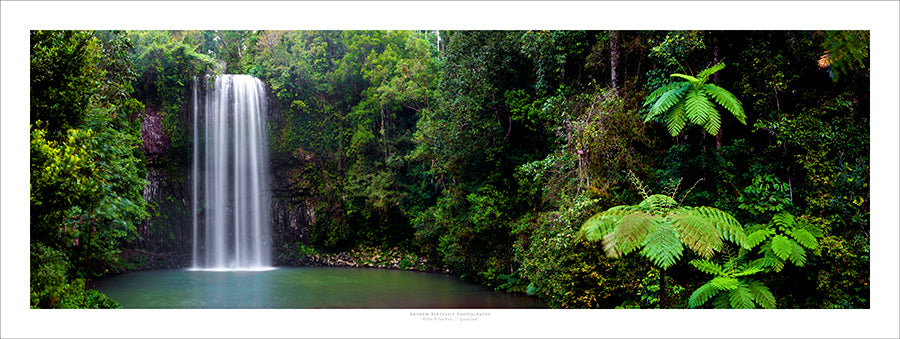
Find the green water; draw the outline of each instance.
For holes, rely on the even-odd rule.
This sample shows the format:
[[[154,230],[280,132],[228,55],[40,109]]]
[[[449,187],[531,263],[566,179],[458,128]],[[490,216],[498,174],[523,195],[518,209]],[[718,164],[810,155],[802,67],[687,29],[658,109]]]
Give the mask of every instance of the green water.
[[[542,308],[546,305],[534,298],[510,295],[494,291],[483,286],[472,284],[448,275],[405,271],[373,269],[327,268],[280,268],[267,271],[201,271],[179,270],[136,272],[124,274],[96,282],[94,287],[120,303],[123,308]]]

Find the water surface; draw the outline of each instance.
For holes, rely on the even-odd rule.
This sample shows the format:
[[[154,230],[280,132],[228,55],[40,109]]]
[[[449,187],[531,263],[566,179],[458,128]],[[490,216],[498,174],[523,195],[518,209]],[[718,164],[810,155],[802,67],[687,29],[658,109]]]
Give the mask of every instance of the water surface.
[[[266,271],[203,271],[177,270],[133,272],[97,281],[94,288],[120,303],[123,308],[541,308],[546,306],[536,298],[508,295],[448,275],[394,270],[339,268],[279,268]]]

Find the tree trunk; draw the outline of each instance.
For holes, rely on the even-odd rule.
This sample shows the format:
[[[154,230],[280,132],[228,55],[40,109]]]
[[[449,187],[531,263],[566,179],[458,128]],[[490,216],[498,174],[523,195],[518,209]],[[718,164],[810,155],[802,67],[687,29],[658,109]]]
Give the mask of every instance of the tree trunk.
[[[619,32],[617,31],[610,31],[609,41],[610,45],[610,62],[611,84],[612,89],[618,93],[618,74],[617,70],[619,63],[619,55],[620,55],[618,46]]]

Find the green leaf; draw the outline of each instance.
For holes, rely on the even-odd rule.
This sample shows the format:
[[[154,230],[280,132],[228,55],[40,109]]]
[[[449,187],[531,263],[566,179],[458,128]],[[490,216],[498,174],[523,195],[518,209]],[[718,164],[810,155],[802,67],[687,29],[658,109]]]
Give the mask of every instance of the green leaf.
[[[670,75],[672,77],[677,77],[682,78],[689,81],[691,84],[696,86],[700,81],[700,80],[692,76],[678,73],[675,73]]]
[[[673,106],[679,102],[684,95],[686,91],[689,86],[680,86],[682,87],[677,87],[662,94],[656,102],[651,108],[647,118],[645,118],[645,122],[649,121],[651,118],[669,110]]]
[[[761,272],[765,271],[766,270],[762,267],[754,265],[750,265],[741,271],[741,272],[734,274],[735,277],[746,276],[747,276]]]
[[[801,245],[794,241],[788,240],[790,242],[792,250],[789,258],[791,262],[798,266],[804,266],[806,259],[806,253],[804,249]]]
[[[656,227],[647,235],[643,243],[643,248],[641,254],[648,258],[655,264],[664,270],[675,264],[682,254],[683,248],[682,244],[671,225],[663,223],[657,223]]]
[[[753,301],[753,295],[748,285],[741,282],[738,287],[734,289],[729,292],[729,298],[730,306],[735,309],[750,309],[755,308]]]
[[[718,264],[709,260],[705,259],[696,259],[690,261],[690,264],[702,272],[708,274],[718,276],[725,276],[727,275],[723,268]]]
[[[729,291],[737,288],[740,282],[736,279],[731,277],[725,277],[721,276],[712,279],[709,283],[710,283],[718,289],[725,291]]]
[[[747,236],[746,243],[747,247],[750,248],[756,247],[758,245],[768,238],[768,236],[774,234],[774,230],[768,228],[764,228],[756,231]]]
[[[709,220],[693,213],[685,213],[691,210],[680,207],[672,217],[674,221],[675,227],[685,245],[704,258],[709,258],[713,256],[715,252],[722,248],[723,242],[720,233]]]
[[[795,243],[791,240],[779,234],[773,237],[771,243],[771,250],[778,258],[782,260],[786,260],[790,257],[794,249],[793,244]]]
[[[775,298],[768,288],[762,283],[755,280],[751,280],[746,284],[753,296],[754,301],[763,308],[769,309],[773,309],[776,307]]]
[[[604,238],[604,249],[608,248],[606,243],[613,244],[615,251],[608,251],[608,254],[615,257],[614,253],[621,255],[626,255],[635,250],[643,243],[646,236],[653,229],[658,218],[650,214],[639,211],[624,216],[620,221],[613,231]]]
[[[693,212],[709,219],[716,228],[722,235],[724,239],[731,241],[746,249],[751,249],[747,244],[747,237],[742,227],[738,221],[728,213],[712,207],[701,206],[693,208]]]
[[[777,214],[772,218],[772,223],[779,227],[783,230],[788,230],[793,229],[795,224],[794,217],[789,213],[785,212],[781,212]]]
[[[705,82],[708,78],[711,75],[723,69],[725,66],[724,62],[720,62],[700,72],[697,76],[698,79]]]
[[[682,82],[673,82],[657,89],[647,96],[643,105],[645,107],[654,102],[654,101],[665,93],[677,88],[684,87],[686,84]]]
[[[713,285],[712,280],[703,285],[693,292],[689,298],[688,303],[688,307],[694,308],[702,306],[706,301],[720,293],[720,289],[719,289]]]
[[[733,114],[734,117],[743,124],[746,124],[746,116],[739,100],[730,92],[720,87],[713,84],[704,84],[702,87],[702,91],[708,96],[712,98],[717,103]]]
[[[675,136],[679,134],[681,130],[685,127],[687,120],[684,109],[685,105],[684,101],[681,101],[671,109],[669,114],[666,119],[667,121],[667,128],[671,136]]]
[[[805,229],[794,229],[790,235],[793,238],[798,242],[805,247],[809,249],[814,249],[818,247],[818,243],[816,237],[811,234],[810,232]]]

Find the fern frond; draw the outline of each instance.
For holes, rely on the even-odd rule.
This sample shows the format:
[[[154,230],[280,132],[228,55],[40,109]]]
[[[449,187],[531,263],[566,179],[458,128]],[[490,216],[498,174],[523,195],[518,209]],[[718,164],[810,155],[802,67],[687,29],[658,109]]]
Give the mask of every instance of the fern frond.
[[[749,234],[746,239],[746,244],[749,249],[755,247],[767,239],[770,235],[774,234],[774,230],[767,228],[763,228]]]
[[[679,102],[684,95],[689,85],[683,83],[682,86],[672,89],[662,94],[660,97],[651,108],[650,112],[644,121],[646,122],[658,115],[667,111]]]
[[[794,248],[792,244],[795,242],[779,234],[777,234],[772,238],[771,243],[771,249],[775,256],[782,260],[786,260],[790,257],[792,253]]]
[[[616,240],[613,234],[608,234],[602,237],[602,245],[603,249],[607,256],[614,258],[618,258],[623,254],[618,250]]]
[[[723,291],[730,291],[738,288],[739,282],[737,279],[730,277],[724,277],[720,276],[712,279],[709,283],[716,288]]]
[[[681,130],[686,126],[687,120],[685,113],[685,101],[679,101],[679,103],[673,107],[670,111],[666,121],[667,123],[667,128],[670,133],[670,135],[675,136],[679,134]]]
[[[785,212],[781,212],[772,217],[772,223],[779,227],[783,230],[790,229],[794,228],[795,224],[794,216],[789,213]]]
[[[609,256],[616,257],[622,255],[626,255],[638,248],[644,241],[646,237],[656,226],[658,217],[641,211],[637,211],[622,217],[612,232],[603,238],[604,244],[604,249]]]
[[[693,292],[689,298],[688,303],[688,307],[694,308],[702,306],[706,301],[720,293],[720,289],[716,288],[712,283],[712,280],[703,285]]]
[[[743,124],[746,124],[746,116],[741,103],[732,93],[720,87],[713,84],[704,84],[702,87],[703,92],[717,103],[733,114],[734,117]]]
[[[734,274],[735,277],[743,276],[747,276],[761,272],[765,271],[765,269],[757,266],[752,265],[743,269],[741,272]]]
[[[644,108],[645,107],[652,103],[661,96],[665,93],[679,87],[684,87],[686,83],[680,82],[674,82],[663,86],[655,90],[649,95],[648,95],[643,104]]]
[[[729,301],[729,293],[718,293],[711,303],[714,308],[719,309],[726,309],[731,308]]]
[[[731,307],[735,309],[750,309],[754,308],[753,295],[748,285],[744,283],[740,283],[738,287],[734,289],[729,292],[729,302]]]
[[[586,240],[591,242],[595,242],[599,240],[604,236],[612,231],[621,218],[639,210],[632,206],[622,205],[624,206],[617,206],[596,214],[583,223],[575,240]]]
[[[676,73],[669,75],[672,77],[678,77],[689,81],[691,84],[696,86],[701,81],[697,78],[689,75],[677,73]]]
[[[713,114],[718,114],[712,104],[700,90],[694,88],[690,88],[684,98],[685,104],[684,103],[685,114],[692,123],[705,127]]]
[[[725,66],[724,62],[720,62],[698,73],[697,78],[702,81],[707,81],[708,77],[717,72],[723,69]]]
[[[754,280],[750,280],[747,284],[750,291],[753,296],[754,301],[763,308],[769,309],[773,309],[776,307],[775,298],[768,288],[762,283],[758,281]]]
[[[692,213],[686,208],[679,208],[672,217],[674,221],[675,229],[686,246],[702,257],[709,258],[713,256],[715,252],[721,249],[723,245],[723,241],[719,232],[708,219],[702,217]]]
[[[791,244],[792,250],[789,258],[791,262],[800,267],[804,266],[806,259],[806,252],[802,246],[795,241],[789,240]]]
[[[749,263],[747,267],[750,268],[758,268],[761,270],[765,270],[765,269],[773,267],[776,260],[774,260],[774,258],[765,257],[754,260]]]
[[[696,213],[709,219],[713,225],[722,235],[724,239],[731,241],[745,249],[750,249],[747,245],[747,237],[740,223],[732,216],[728,213],[712,207],[703,207],[692,208]]]
[[[655,194],[648,197],[641,202],[638,206],[642,210],[660,215],[664,215],[677,206],[677,201],[670,197],[665,195],[659,194]]]
[[[809,249],[815,249],[818,247],[818,243],[816,237],[811,234],[810,232],[802,228],[798,228],[800,229],[795,229],[791,232],[790,236],[803,246]]]
[[[726,274],[722,266],[716,263],[709,260],[703,259],[690,260],[690,264],[702,272],[708,274],[716,276],[725,276]]]
[[[656,265],[664,270],[676,263],[681,256],[683,251],[683,247],[681,242],[678,238],[675,231],[670,224],[662,223],[657,223],[656,227],[645,237],[641,254],[650,260]]]

